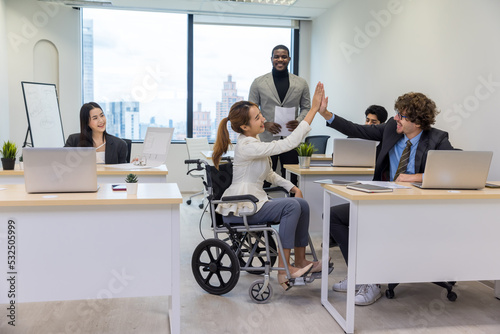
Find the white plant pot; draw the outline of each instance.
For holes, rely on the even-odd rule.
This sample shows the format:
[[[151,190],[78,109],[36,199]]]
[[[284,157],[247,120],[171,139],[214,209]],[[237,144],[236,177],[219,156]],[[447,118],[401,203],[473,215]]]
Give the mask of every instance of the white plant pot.
[[[299,168],[304,169],[310,168],[310,163],[311,157],[309,156],[299,156]]]
[[[19,162],[19,169],[21,170],[25,169],[24,168],[23,162]]]
[[[133,195],[137,195],[138,183],[126,183],[127,193],[128,194]]]

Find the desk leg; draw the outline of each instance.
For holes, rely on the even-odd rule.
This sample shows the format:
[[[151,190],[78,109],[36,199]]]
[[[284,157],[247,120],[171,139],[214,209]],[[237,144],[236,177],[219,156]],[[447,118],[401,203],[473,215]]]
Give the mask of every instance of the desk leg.
[[[329,244],[330,238],[329,239],[330,223],[329,225],[330,218],[330,194],[326,191],[324,192],[323,207],[323,219],[322,252],[322,268],[328,268],[329,250]],[[328,282],[328,270],[322,270],[321,293],[321,301],[328,301],[328,293],[329,289]]]
[[[495,281],[495,297],[499,299],[500,299],[500,280],[496,280],[498,281]]]
[[[171,309],[169,310],[170,330],[171,334],[176,334],[180,333],[180,256],[180,212],[179,205],[171,205],[171,216],[170,220],[171,224],[171,235],[167,236],[171,241],[171,249],[170,253],[171,257],[171,285]]]
[[[290,182],[291,178],[291,172],[288,170],[286,170],[286,177],[285,175],[286,180],[289,180]]]
[[[357,202],[350,201],[349,222],[349,244],[348,253],[349,251],[348,270],[347,298],[346,303],[346,333],[354,333],[355,300],[355,294],[356,272],[357,243],[358,213],[358,203]]]
[[[328,294],[329,290],[328,283],[328,275],[326,270],[322,271],[321,294],[321,302],[324,307],[337,322],[346,333],[354,333],[354,280],[351,275],[352,284],[348,283],[348,290],[346,319],[335,309],[328,299]],[[329,241],[330,219],[330,210],[332,194],[325,190],[324,189],[323,208],[323,237],[322,264],[325,269],[328,265],[327,263],[329,255]],[[349,270],[348,272],[348,278],[349,276]]]

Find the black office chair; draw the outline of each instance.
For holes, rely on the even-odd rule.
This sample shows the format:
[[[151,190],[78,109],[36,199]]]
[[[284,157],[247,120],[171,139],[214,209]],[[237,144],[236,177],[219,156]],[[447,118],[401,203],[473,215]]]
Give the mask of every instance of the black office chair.
[[[326,152],[326,148],[328,140],[331,137],[327,135],[315,135],[313,136],[309,136],[305,138],[305,143],[311,143],[313,144],[315,149],[314,154],[325,154]]]
[[[432,283],[444,288],[447,290],[447,299],[450,301],[455,301],[457,298],[457,294],[454,292],[452,290],[456,282],[432,282]],[[385,294],[388,299],[393,299],[395,295],[394,290],[397,285],[399,285],[399,283],[391,283],[387,285],[389,286],[385,292]]]
[[[122,138],[122,140],[124,140],[126,142],[127,146],[127,155],[126,162],[129,163],[130,163],[131,157],[131,152],[132,140],[130,139],[126,139]]]

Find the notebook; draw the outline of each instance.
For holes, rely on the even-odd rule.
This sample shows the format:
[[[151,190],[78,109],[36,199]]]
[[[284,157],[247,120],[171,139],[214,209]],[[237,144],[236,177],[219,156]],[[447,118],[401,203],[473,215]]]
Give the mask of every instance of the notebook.
[[[423,181],[422,183],[411,183],[415,186],[425,189],[480,189],[484,188],[486,183],[492,158],[493,152],[489,151],[456,151],[432,150],[428,152]]]
[[[345,187],[348,189],[356,190],[369,193],[392,192],[394,190],[391,188],[384,187],[371,184],[364,184],[358,183],[360,184],[349,184]]]
[[[26,192],[31,193],[92,192],[98,191],[96,160],[96,152],[94,147],[66,147],[64,148],[23,148],[24,174]]]
[[[374,167],[375,165],[376,148],[377,142],[368,140],[348,138],[346,139],[336,138],[334,139],[333,156],[333,161],[332,165],[335,167]]]

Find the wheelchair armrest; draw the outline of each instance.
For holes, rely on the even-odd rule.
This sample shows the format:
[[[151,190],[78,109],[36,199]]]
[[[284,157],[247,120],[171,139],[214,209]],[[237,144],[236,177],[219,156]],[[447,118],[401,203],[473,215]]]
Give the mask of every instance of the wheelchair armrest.
[[[223,202],[238,202],[249,201],[257,204],[258,200],[255,196],[247,194],[246,195],[230,196],[226,196],[221,198],[220,201]]]

